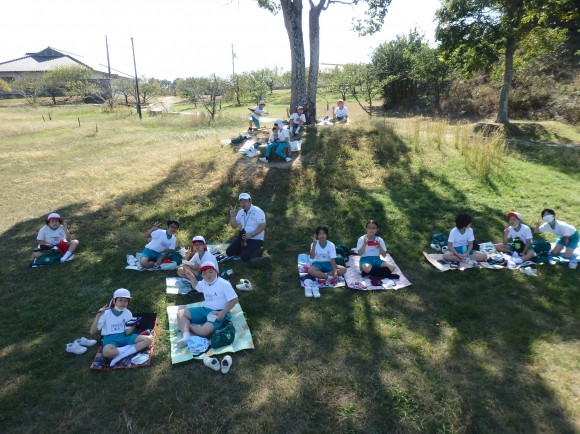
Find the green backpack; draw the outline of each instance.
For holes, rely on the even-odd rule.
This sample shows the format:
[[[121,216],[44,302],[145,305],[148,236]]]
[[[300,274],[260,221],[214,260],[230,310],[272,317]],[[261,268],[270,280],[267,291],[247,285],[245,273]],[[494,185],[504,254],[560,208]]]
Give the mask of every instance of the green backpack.
[[[234,341],[236,332],[235,328],[231,322],[227,321],[221,328],[215,331],[211,338],[211,347],[215,349],[231,344]]]
[[[63,256],[58,250],[52,249],[45,253],[37,259],[35,264],[38,266],[51,265],[51,264],[60,263],[60,258]]]
[[[181,255],[178,251],[172,251],[165,256],[165,259],[167,259],[171,261],[176,262],[178,266],[182,264],[183,257]]]
[[[335,261],[337,265],[340,265],[345,266],[349,256],[352,255],[351,250],[348,246],[344,245],[337,245],[335,246],[336,250],[336,254],[337,254]]]
[[[443,234],[439,233],[440,234],[435,234],[431,236],[431,244],[439,245],[441,247],[447,246],[448,242],[448,241],[447,237]]]
[[[537,256],[548,256],[548,255],[551,250],[551,244],[547,241],[543,239],[532,240],[532,247]]]

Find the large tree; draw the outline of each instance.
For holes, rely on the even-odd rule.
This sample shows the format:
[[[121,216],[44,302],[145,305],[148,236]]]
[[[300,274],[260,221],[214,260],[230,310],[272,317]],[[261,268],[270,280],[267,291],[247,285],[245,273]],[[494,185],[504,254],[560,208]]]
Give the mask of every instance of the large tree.
[[[320,39],[320,14],[332,4],[351,5],[365,4],[369,7],[365,12],[366,19],[362,20],[353,18],[353,28],[361,35],[372,34],[380,30],[387,12],[387,8],[392,0],[309,0],[309,16],[310,66],[308,72],[308,83],[306,79],[306,69],[302,22],[303,0],[256,0],[259,6],[266,9],[275,14],[282,10],[291,50],[292,79],[291,90],[291,110],[295,110],[296,106],[301,105],[306,106],[307,123],[312,123],[316,121],[316,98],[319,67]]]
[[[487,70],[502,57],[504,62],[504,76],[496,122],[508,125],[508,97],[512,83],[514,54],[521,40],[534,29],[542,24],[547,16],[546,12],[550,4],[550,0],[444,0],[441,8],[436,12],[439,22],[436,32],[436,38],[441,42],[440,46],[446,58],[462,68],[467,74],[479,70]]]

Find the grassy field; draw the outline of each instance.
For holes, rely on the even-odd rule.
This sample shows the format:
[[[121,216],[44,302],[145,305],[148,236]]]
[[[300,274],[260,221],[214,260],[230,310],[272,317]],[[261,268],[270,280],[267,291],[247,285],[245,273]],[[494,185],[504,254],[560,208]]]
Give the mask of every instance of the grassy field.
[[[110,114],[93,107],[60,107],[52,111],[52,121],[41,120],[46,110],[21,107],[0,108],[0,203],[4,266],[1,270],[0,397],[0,431],[4,433],[60,432],[191,433],[573,433],[580,431],[579,272],[566,267],[540,266],[538,278],[507,270],[439,273],[422,258],[432,233],[450,231],[456,213],[470,212],[478,241],[500,241],[508,212],[517,209],[531,226],[544,206],[555,209],[560,219],[580,227],[580,149],[510,142],[506,151],[492,156],[488,176],[478,176],[472,164],[483,140],[472,134],[477,125],[450,126],[426,120],[381,118],[371,121],[350,102],[354,123],[347,127],[310,128],[305,134],[301,161],[286,170],[245,163],[235,149],[219,146],[219,140],[233,137],[247,128],[245,112],[224,112],[209,128],[205,115],[139,119],[126,108]],[[179,218],[178,245],[187,246],[192,236],[202,234],[211,242],[226,242],[235,236],[229,225],[229,205],[245,190],[267,214],[266,244],[274,262],[268,269],[254,270],[233,262],[234,279],[248,278],[255,290],[239,294],[256,349],[233,354],[232,370],[226,375],[209,370],[198,361],[171,366],[167,335],[166,306],[200,301],[199,297],[165,295],[164,278],[174,272],[141,273],[124,270],[125,255],[144,248],[143,234],[153,222]],[[307,251],[313,229],[321,223],[330,226],[330,241],[354,246],[368,218],[376,219],[390,252],[413,285],[403,290],[366,293],[343,288],[323,290],[321,299],[306,299],[296,276],[296,254]],[[96,348],[80,356],[65,353],[65,344],[88,334],[93,311],[107,302],[119,286],[132,290],[131,311],[156,311],[159,317],[158,338],[151,368],[105,372],[89,370]],[[35,237],[50,211],[60,212],[81,244],[75,260],[63,265],[30,270],[28,266]],[[551,128],[574,141],[580,129],[553,123]]]

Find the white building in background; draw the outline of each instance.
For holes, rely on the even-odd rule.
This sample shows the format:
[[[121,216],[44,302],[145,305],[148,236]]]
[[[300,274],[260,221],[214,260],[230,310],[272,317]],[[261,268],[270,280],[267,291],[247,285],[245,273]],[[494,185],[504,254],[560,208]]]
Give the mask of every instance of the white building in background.
[[[48,71],[64,66],[84,66],[92,70],[91,79],[96,80],[105,80],[109,78],[108,71],[98,70],[68,54],[59,51],[50,47],[48,47],[36,53],[27,53],[24,57],[0,63],[0,77],[8,82],[17,80],[24,75],[41,75]],[[111,74],[111,78],[117,78],[117,74]]]

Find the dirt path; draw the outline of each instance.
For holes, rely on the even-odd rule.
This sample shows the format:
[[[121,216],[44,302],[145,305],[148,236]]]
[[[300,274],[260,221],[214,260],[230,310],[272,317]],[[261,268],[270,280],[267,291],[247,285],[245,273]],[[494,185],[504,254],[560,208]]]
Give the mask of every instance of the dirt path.
[[[531,146],[538,146],[557,147],[580,148],[580,143],[568,143],[546,142],[540,142],[528,140],[516,139],[506,139],[506,141],[511,142],[519,143]]]
[[[181,97],[173,96],[163,97],[159,98],[157,102],[150,105],[149,108],[150,111],[170,111],[172,105],[181,101],[182,99]]]

